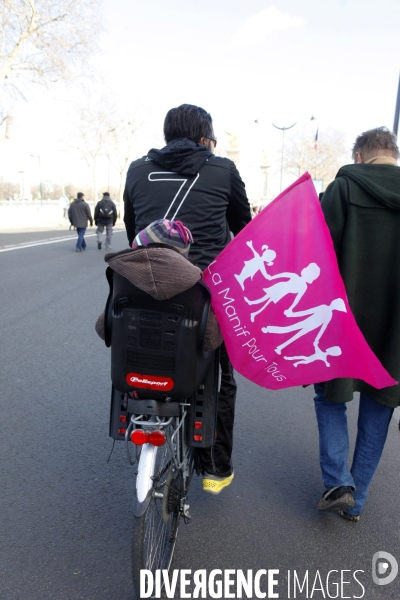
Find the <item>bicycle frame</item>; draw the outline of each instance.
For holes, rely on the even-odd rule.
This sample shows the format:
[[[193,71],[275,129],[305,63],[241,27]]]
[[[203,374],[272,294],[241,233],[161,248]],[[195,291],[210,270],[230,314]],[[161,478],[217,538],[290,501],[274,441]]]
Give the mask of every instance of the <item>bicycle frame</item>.
[[[132,415],[130,424],[127,430],[125,438],[128,446],[130,442],[130,435],[134,429],[138,427],[148,430],[165,430],[167,435],[166,443],[168,444],[171,450],[171,454],[174,464],[176,470],[181,472],[185,485],[190,476],[190,450],[185,442],[185,421],[187,413],[186,407],[188,404],[184,403],[180,403],[181,413],[179,417],[166,417],[152,416],[146,421],[146,415]],[[136,495],[133,502],[133,511],[135,516],[139,517],[143,515],[147,508],[151,499],[153,492],[153,477],[155,461],[160,447],[145,443],[142,447],[138,460],[138,468],[136,480]],[[184,502],[186,498],[185,496],[181,498],[180,507],[180,512],[188,519],[188,507]],[[170,425],[173,429],[172,436],[169,430]],[[128,456],[130,456],[129,447],[128,449]],[[159,497],[163,497],[161,493]]]

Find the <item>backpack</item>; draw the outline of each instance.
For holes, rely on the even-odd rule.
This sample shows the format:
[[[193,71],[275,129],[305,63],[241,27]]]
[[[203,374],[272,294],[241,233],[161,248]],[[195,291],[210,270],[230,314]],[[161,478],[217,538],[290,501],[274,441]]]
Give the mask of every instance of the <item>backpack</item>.
[[[107,219],[112,217],[113,215],[113,207],[109,205],[107,205],[104,201],[99,208],[99,216],[100,216]]]
[[[110,216],[111,217],[113,210],[112,211],[112,206],[108,207],[103,205],[99,212],[101,213],[101,216],[106,218],[107,220]]]

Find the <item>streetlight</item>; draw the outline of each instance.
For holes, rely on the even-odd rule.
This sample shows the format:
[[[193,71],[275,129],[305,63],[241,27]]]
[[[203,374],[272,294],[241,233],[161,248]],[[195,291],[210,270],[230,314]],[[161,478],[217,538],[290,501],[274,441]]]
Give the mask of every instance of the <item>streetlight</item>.
[[[296,122],[289,126],[286,126],[280,127],[271,122],[272,125],[277,129],[281,130],[282,132],[282,138],[281,159],[280,182],[280,193],[282,190],[282,182],[283,166],[284,144],[284,139],[285,131],[292,128],[302,119],[309,116],[311,121],[316,119],[313,115],[306,114],[299,118]],[[257,119],[256,118],[255,123],[259,124],[259,120]]]
[[[41,206],[43,202],[42,177],[41,164],[41,160],[40,155],[33,155],[31,154],[30,156],[38,159],[39,164],[39,168],[40,186],[40,194]]]
[[[400,77],[399,79],[396,104],[394,121],[393,132],[397,137],[398,134],[399,119],[400,107]]]

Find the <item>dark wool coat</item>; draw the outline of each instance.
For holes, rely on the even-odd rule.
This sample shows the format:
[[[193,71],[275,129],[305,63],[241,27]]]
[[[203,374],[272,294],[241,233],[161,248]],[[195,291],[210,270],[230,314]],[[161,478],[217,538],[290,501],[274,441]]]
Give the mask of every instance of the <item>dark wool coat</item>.
[[[103,198],[96,204],[94,212],[94,218],[95,224],[105,225],[110,224],[115,225],[117,218],[117,211],[115,203],[107,196],[103,196]]]
[[[353,164],[341,168],[334,181],[328,187],[322,198],[322,208],[332,236],[340,270],[346,289],[350,306],[357,322],[368,344],[393,378],[400,382],[400,167],[389,164]],[[351,401],[354,391],[362,392],[384,405],[396,407],[400,402],[400,386],[396,385],[378,390],[360,380],[336,379],[325,384],[324,393],[327,398],[339,402]]]
[[[91,227],[93,223],[90,207],[82,198],[77,198],[70,205],[68,212],[68,216],[71,223],[74,227],[79,228],[86,228],[89,220]]]

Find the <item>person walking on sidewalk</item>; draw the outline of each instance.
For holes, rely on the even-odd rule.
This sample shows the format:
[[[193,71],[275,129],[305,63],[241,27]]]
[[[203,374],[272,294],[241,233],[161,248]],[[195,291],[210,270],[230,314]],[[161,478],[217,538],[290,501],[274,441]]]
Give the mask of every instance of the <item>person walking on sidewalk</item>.
[[[77,229],[78,239],[76,245],[76,252],[80,252],[86,248],[86,243],[84,237],[86,230],[88,221],[90,222],[90,226],[94,225],[89,205],[84,200],[84,193],[79,192],[74,202],[69,205],[68,216],[70,223]]]
[[[383,126],[363,133],[356,139],[353,149],[353,164],[342,167],[323,195],[321,204],[333,241],[350,306],[358,325],[370,347],[394,379],[400,381],[400,182],[399,151],[394,134]],[[317,506],[319,510],[338,512],[346,520],[357,522],[366,502],[369,486],[381,457],[393,411],[400,403],[400,386],[396,385],[378,390],[362,381],[353,379],[335,379],[315,386],[315,408],[319,431],[320,463],[325,491]],[[352,401],[354,390],[360,392],[357,435],[351,469],[348,468],[349,443],[345,402]]]
[[[117,219],[117,211],[115,203],[111,200],[109,192],[105,192],[102,199],[96,205],[94,213],[94,220],[97,227],[97,231],[96,229],[98,249],[101,250],[102,246],[102,239],[104,228],[106,228],[106,232],[105,247],[108,251],[111,247],[111,240],[113,232],[113,225],[114,227]]]

